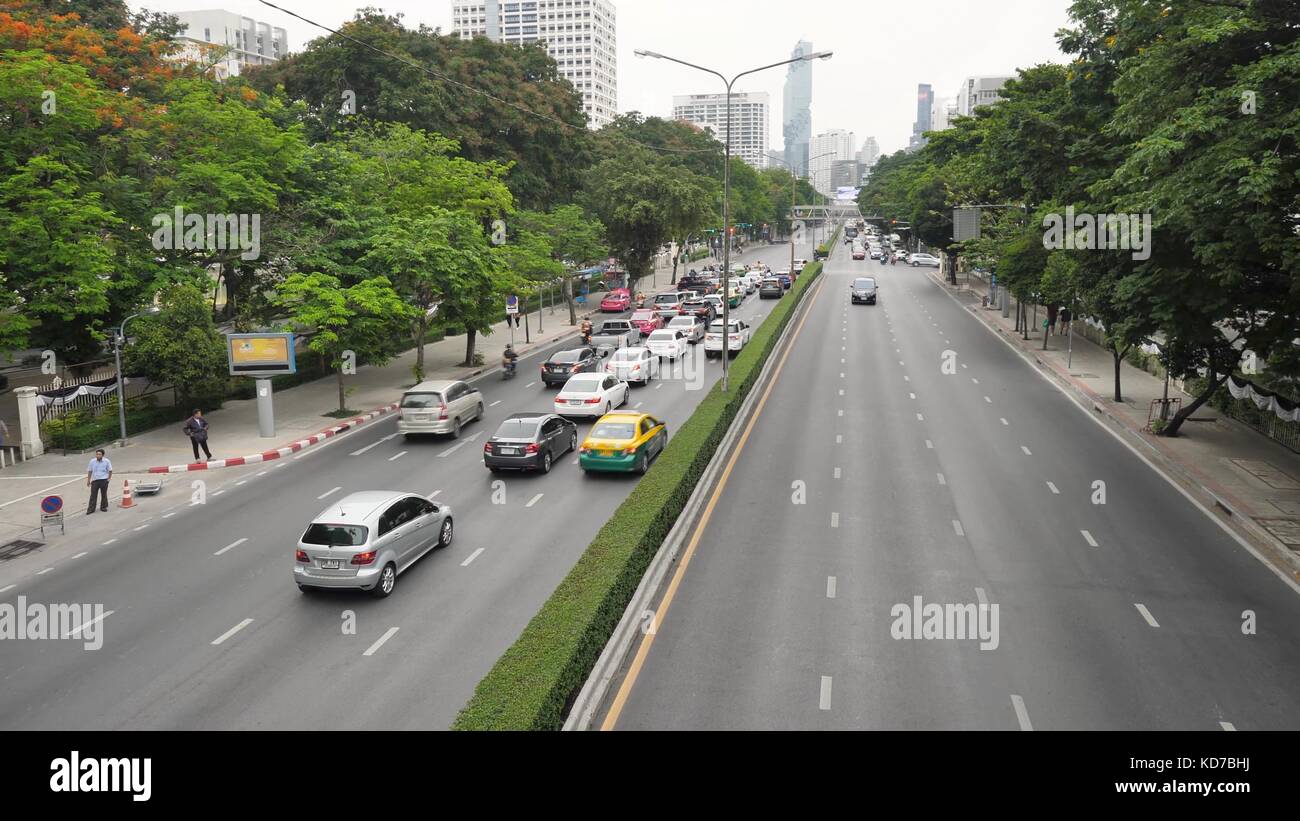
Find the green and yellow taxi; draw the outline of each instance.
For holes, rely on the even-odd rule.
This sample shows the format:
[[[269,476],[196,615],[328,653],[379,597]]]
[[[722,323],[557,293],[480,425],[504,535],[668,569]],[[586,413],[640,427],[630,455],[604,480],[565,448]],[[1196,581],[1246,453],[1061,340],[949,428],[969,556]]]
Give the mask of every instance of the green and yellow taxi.
[[[734,308],[738,308],[743,301],[745,294],[744,288],[733,280],[732,284],[729,287],[728,299],[729,307]]]
[[[579,449],[579,466],[586,472],[634,472],[644,475],[651,460],[664,450],[668,438],[665,423],[647,414],[635,412],[615,412],[604,415],[596,422]]]

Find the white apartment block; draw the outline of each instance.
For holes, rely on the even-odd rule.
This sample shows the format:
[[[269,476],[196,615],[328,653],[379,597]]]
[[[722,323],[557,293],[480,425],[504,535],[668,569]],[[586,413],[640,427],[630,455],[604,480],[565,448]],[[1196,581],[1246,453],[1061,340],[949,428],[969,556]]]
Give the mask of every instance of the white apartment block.
[[[809,150],[811,183],[815,190],[830,197],[835,191],[831,173],[832,165],[835,161],[856,159],[856,142],[854,132],[838,129],[834,129],[814,136],[811,141]]]
[[[769,94],[764,91],[731,94],[731,152],[756,169],[767,168],[769,163],[768,152],[770,123],[769,118]],[[719,140],[727,139],[727,106],[725,93],[674,96],[672,117],[712,129]]]
[[[964,80],[956,100],[956,113],[961,116],[972,116],[974,110],[980,106],[996,102],[1001,99],[999,91],[1007,81],[1015,78],[1006,76],[971,76]]]
[[[932,122],[931,131],[941,131],[952,127],[952,122],[957,116],[957,103],[955,98],[936,98],[933,104],[931,118]]]
[[[599,128],[611,122],[617,114],[616,14],[614,5],[608,0],[453,0],[453,32],[464,40],[483,35],[496,42],[520,44],[542,41],[557,64],[559,74],[570,81],[582,96],[584,109],[592,128]]]
[[[174,13],[186,28],[175,38],[184,45],[181,58],[208,62],[213,51],[212,46],[229,47],[225,57],[213,64],[213,71],[219,79],[239,75],[243,66],[265,65],[283,58],[288,54],[286,30],[226,10],[201,10]]]

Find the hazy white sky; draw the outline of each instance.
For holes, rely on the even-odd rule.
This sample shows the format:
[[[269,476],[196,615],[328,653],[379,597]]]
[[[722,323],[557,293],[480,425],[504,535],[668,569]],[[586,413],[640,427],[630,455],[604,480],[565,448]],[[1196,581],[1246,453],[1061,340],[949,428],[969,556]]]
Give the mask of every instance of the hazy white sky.
[[[917,83],[932,83],[937,97],[954,97],[964,76],[984,74],[1013,74],[1016,68],[1065,59],[1056,46],[1055,31],[1066,24],[1069,0],[906,0],[902,2],[808,0],[615,0],[618,29],[618,110],[670,116],[672,95],[721,91],[721,82],[714,77],[664,61],[635,58],[635,49],[648,49],[712,68],[728,76],[787,58],[798,39],[809,39],[817,50],[834,50],[834,58],[815,64],[812,109],[814,134],[839,127],[854,131],[858,147],[866,136],[874,134],[886,154],[906,146],[915,116]],[[411,28],[423,23],[450,33],[452,0],[271,0],[278,5],[333,28],[353,17],[356,9],[370,4],[401,15]],[[254,0],[129,0],[131,7],[172,12],[220,7],[287,29],[292,51],[323,33]],[[768,91],[772,103],[770,148],[781,147],[782,97],[785,67],[746,77],[735,88],[739,91]]]

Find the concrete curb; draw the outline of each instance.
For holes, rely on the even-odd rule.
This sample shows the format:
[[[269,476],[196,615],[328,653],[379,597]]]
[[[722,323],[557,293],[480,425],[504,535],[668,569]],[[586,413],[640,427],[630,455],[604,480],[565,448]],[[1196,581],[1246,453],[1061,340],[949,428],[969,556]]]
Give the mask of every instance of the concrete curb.
[[[794,328],[815,297],[815,293],[806,295],[792,315],[745,400],[733,420],[678,518],[646,570],[623,615],[571,707],[562,731],[582,731],[589,730],[616,677],[623,668],[640,634],[644,614],[658,618],[650,606],[658,598],[669,573],[687,543],[716,484],[767,385]],[[826,275],[824,269],[813,288],[820,289]]]
[[[318,433],[280,448],[242,457],[237,457],[202,463],[196,463],[148,468],[146,472],[152,474],[200,471],[253,464],[279,459],[359,426],[379,416],[395,411],[399,403],[390,403],[371,412],[351,419],[344,423],[324,430]],[[142,471],[123,471],[128,473]]]
[[[1020,340],[996,323],[983,316],[973,305],[964,306],[983,324],[1006,341],[1027,360],[1032,360],[1042,372],[1083,400],[1091,410],[1107,419],[1110,427],[1132,444],[1142,446],[1150,463],[1164,473],[1167,479],[1188,493],[1201,495],[1199,501],[1207,511],[1216,509],[1227,515],[1215,520],[1237,534],[1241,539],[1254,541],[1256,548],[1268,548],[1262,556],[1275,570],[1294,579],[1300,579],[1300,556],[1229,501],[1232,495],[1207,479],[1195,475],[1149,441],[1125,419],[1112,412],[1102,396],[1077,383],[1055,365],[1019,344]],[[932,275],[932,280],[955,298],[952,287]]]

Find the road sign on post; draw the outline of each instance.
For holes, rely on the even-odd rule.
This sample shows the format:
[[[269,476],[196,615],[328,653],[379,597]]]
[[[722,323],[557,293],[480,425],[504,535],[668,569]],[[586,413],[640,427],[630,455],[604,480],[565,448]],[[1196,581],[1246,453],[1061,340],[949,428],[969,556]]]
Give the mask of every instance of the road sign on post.
[[[980,238],[980,211],[976,208],[954,208],[953,213],[953,239],[957,242]]]
[[[58,496],[51,495],[43,498],[40,503],[41,513],[41,523],[42,539],[45,535],[45,528],[57,525],[62,532],[66,532],[64,526],[63,499]]]
[[[519,310],[518,297],[514,295],[507,296],[506,307],[506,312],[508,316],[513,316],[518,314]]]

